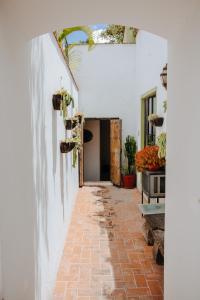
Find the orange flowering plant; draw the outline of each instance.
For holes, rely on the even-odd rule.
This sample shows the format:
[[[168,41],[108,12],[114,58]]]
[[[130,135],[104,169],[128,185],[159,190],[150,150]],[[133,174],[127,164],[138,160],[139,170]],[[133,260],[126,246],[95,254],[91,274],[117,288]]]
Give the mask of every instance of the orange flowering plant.
[[[160,159],[158,156],[159,147],[157,146],[146,146],[145,148],[140,151],[137,152],[135,158],[136,168],[138,172],[142,172],[145,170],[153,171],[159,169],[165,165],[165,159]]]

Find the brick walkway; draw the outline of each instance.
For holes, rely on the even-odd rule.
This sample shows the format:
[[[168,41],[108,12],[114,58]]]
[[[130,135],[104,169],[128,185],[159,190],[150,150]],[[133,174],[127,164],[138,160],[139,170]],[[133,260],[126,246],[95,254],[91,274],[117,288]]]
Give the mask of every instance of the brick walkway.
[[[58,274],[54,295],[54,300],[68,300],[72,299],[83,300],[123,299],[146,300],[163,300],[163,267],[156,265],[152,258],[152,247],[146,245],[141,232],[141,226],[143,221],[136,205],[140,200],[140,195],[137,190],[130,190],[120,189],[110,186],[105,187],[83,187],[79,193],[74,210]]]

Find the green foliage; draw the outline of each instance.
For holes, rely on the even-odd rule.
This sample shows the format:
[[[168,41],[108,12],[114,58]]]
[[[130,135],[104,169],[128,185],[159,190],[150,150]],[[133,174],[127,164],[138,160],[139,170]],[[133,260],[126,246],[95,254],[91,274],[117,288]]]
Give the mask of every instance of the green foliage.
[[[82,147],[81,134],[82,130],[82,126],[79,122],[77,126],[72,130],[72,134],[74,137],[72,138],[75,143],[75,146],[73,150],[72,161],[72,166],[75,168],[77,164],[78,153],[79,153]],[[76,118],[79,116],[75,116]]]
[[[165,114],[167,110],[167,100],[166,100],[164,101],[163,102],[163,108]]]
[[[105,31],[102,32],[101,35],[103,38],[109,38],[110,42],[113,43],[123,43],[124,34],[125,28],[125,26],[119,25],[115,25],[111,24],[113,25],[108,25],[108,26]]]
[[[135,156],[137,147],[136,145],[136,141],[134,137],[135,136],[132,136],[128,135],[124,144],[124,152],[126,159],[127,157],[128,162],[128,166],[126,172],[126,173],[131,174],[133,174],[134,170],[135,160]]]
[[[108,25],[106,29],[101,33],[101,37],[110,40],[110,43],[123,43],[124,41],[125,36],[125,32],[132,33],[128,35],[129,40],[131,35],[131,42],[134,43],[135,43],[135,41],[137,33],[138,30],[132,27],[128,27],[120,25],[116,25],[112,24],[110,25]]]
[[[158,155],[159,158],[161,159],[166,157],[166,132],[165,134],[164,132],[160,134],[157,139],[157,144],[159,148]]]
[[[67,108],[71,103],[73,108],[74,108],[74,100],[73,98],[65,89],[61,88],[60,90],[55,93],[58,94],[62,96],[62,99],[60,109],[61,114],[63,117],[64,122],[67,118]]]
[[[67,40],[68,35],[69,35],[74,32],[79,31],[80,31],[84,32],[87,36],[87,40],[88,48],[90,49],[94,46],[93,31],[89,28],[91,27],[85,26],[75,26],[77,27],[66,28],[61,31],[58,35],[58,40],[60,44],[64,43],[65,48],[66,52],[67,57],[68,56],[68,52],[75,46],[76,46],[77,43],[74,43],[70,45],[68,45]]]

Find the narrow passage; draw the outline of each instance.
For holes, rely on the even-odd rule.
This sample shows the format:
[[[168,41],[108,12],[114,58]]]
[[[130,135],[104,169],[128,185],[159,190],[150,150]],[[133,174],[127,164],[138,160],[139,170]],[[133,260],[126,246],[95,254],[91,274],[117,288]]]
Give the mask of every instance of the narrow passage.
[[[163,300],[163,267],[156,265],[152,257],[152,247],[147,246],[142,234],[142,229],[143,219],[136,205],[141,201],[140,193],[136,190],[130,190],[120,189],[113,186],[85,186],[79,191],[72,217],[72,219],[67,238],[57,277],[56,286],[54,292],[54,300],[99,300],[110,299],[159,300]]]

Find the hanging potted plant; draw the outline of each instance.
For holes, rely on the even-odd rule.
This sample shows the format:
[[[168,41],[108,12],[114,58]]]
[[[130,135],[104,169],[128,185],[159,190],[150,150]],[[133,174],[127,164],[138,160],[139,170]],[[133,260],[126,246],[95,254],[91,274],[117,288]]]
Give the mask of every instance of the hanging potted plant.
[[[53,99],[52,100],[53,104],[53,108],[56,110],[60,110],[64,120],[66,120],[67,116],[67,108],[71,103],[73,108],[74,108],[74,100],[72,96],[65,90],[62,87],[60,90],[53,95]]]
[[[78,112],[73,116],[76,117],[78,120],[80,125],[81,123],[81,126],[84,122],[84,114],[80,112]]]
[[[60,143],[60,149],[61,153],[68,153],[72,151],[74,149],[75,145],[75,141],[72,139],[67,139],[63,141]]]
[[[159,170],[161,168],[165,166],[165,159],[163,158],[159,158],[158,154],[159,150],[159,147],[157,146],[148,146],[143,149],[137,152],[135,157],[136,167],[136,168],[138,172],[142,172],[146,170],[153,171]]]
[[[156,114],[150,114],[148,117],[148,121],[153,125],[157,127],[161,127],[163,125],[164,119],[164,118],[159,116]]]
[[[74,118],[67,118],[65,121],[65,126],[66,130],[71,130],[75,128],[78,124],[78,122],[79,122],[77,118],[73,117]]]
[[[124,152],[127,163],[124,167],[123,170],[123,174],[122,179],[123,177],[123,182],[124,188],[132,188],[136,186],[136,182],[135,165],[135,160],[136,146],[136,142],[134,137],[129,135],[129,136],[126,137],[126,140],[124,144]]]

